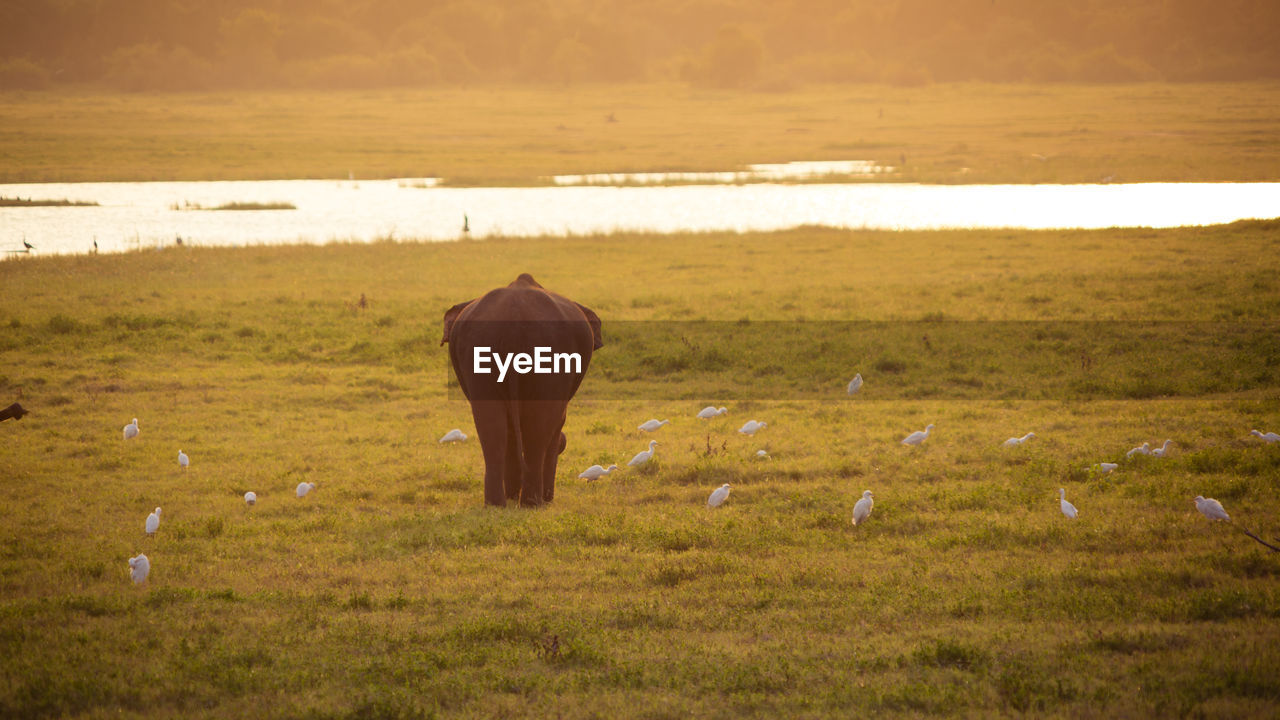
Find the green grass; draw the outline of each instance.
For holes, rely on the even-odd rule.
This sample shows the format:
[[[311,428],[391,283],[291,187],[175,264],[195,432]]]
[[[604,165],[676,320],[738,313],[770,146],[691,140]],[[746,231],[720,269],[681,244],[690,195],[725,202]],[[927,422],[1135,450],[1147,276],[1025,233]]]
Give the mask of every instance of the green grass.
[[[885,180],[938,183],[1069,183],[1167,181],[1277,181],[1280,175],[1280,83],[1051,85],[959,83],[907,88],[875,85],[819,86],[773,92],[704,90],[676,84],[315,92],[125,94],[67,91],[0,94],[0,182],[337,178],[442,177],[450,186],[548,184],[547,175],[610,172],[728,171],[750,164],[804,160],[871,160],[900,170]]]
[[[1280,222],[1172,230],[860,232],[807,228],[768,234],[653,235],[302,247],[198,248],[0,261],[0,399],[20,399],[32,414],[0,426],[0,548],[0,715],[7,717],[786,717],[967,715],[1254,717],[1280,707],[1280,560],[1232,527],[1200,518],[1190,498],[1217,496],[1236,520],[1266,539],[1280,538],[1280,451],[1247,435],[1280,426],[1275,319],[1280,308]],[[569,413],[556,502],[541,510],[483,508],[478,443],[436,444],[449,427],[473,434],[468,406],[449,391],[440,322],[447,307],[509,281],[522,271],[599,312],[607,339]],[[624,463],[650,439],[633,428],[648,417],[666,418],[655,463],[589,483],[572,478],[590,464]],[[1101,478],[1085,468],[1166,436],[1177,443],[1170,459],[1140,458]],[[153,560],[150,580],[134,588],[124,563],[141,550]],[[868,487],[877,503],[867,525],[851,527],[851,506]],[[704,508],[710,490],[728,481],[734,490],[723,508]],[[912,451],[897,439],[932,422],[935,433]],[[144,517],[159,504],[164,518],[156,539],[143,537]],[[753,439],[733,431],[752,416],[770,424]],[[709,403],[730,407],[726,416],[703,422],[692,415]],[[1058,487],[1081,511],[1073,523],[1058,512]],[[1038,437],[1012,452],[998,443],[1032,429]],[[136,416],[142,436],[126,444],[120,428]],[[867,380],[857,398],[843,393],[854,371]],[[303,501],[292,490],[304,478],[319,488]],[[186,473],[176,466],[178,448],[192,456]]]

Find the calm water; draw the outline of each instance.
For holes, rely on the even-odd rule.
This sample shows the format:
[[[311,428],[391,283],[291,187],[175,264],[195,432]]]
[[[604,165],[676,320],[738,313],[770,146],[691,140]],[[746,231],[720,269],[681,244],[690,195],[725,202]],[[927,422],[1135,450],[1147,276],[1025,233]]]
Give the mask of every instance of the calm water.
[[[1280,183],[1052,185],[967,185],[947,186],[877,183],[697,185],[658,187],[563,186],[527,188],[438,188],[430,178],[355,182],[328,180],[207,182],[0,184],[0,196],[95,201],[101,206],[0,208],[0,250],[21,249],[23,237],[42,253],[88,253],[95,237],[103,253],[170,244],[178,237],[196,245],[233,245],[394,239],[443,241],[459,239],[465,214],[473,237],[581,234],[634,231],[774,230],[808,224],[852,228],[913,229],[1003,227],[1020,228],[1094,228],[1116,226],[1162,227],[1224,223],[1240,219],[1280,217]],[[216,211],[173,209],[188,204],[214,206],[232,202],[282,202],[295,204],[296,210]]]
[[[637,173],[607,173],[576,175],[556,175],[549,178],[557,185],[629,185],[687,183],[731,183],[814,179],[875,179],[878,175],[894,172],[895,167],[881,166],[869,161],[796,161],[787,163],[761,164],[748,165],[745,170],[717,172],[659,172]]]

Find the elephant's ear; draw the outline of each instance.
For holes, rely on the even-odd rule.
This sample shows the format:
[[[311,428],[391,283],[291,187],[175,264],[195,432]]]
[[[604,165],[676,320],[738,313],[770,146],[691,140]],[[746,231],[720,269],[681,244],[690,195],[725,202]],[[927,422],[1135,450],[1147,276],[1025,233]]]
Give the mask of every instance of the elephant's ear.
[[[574,303],[579,307],[586,317],[592,329],[593,335],[593,350],[597,350],[603,347],[602,328],[602,323],[599,317],[590,309],[580,304]]]
[[[453,323],[461,312],[475,300],[458,303],[449,309],[444,315],[443,334],[440,345],[448,344]]]

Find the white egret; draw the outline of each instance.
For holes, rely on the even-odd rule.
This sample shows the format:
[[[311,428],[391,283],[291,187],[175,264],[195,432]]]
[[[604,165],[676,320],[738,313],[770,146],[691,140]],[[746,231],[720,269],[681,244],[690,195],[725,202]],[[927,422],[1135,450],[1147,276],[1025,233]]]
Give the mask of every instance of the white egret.
[[[128,563],[132,580],[136,584],[140,584],[146,580],[150,570],[150,562],[146,555],[141,553],[137,556],[129,559]]]
[[[719,416],[727,412],[727,408],[722,407],[717,409],[713,406],[709,406],[701,410],[696,416],[701,419],[707,419]]]
[[[865,522],[869,517],[873,508],[873,493],[869,490],[865,490],[860,500],[858,500],[853,509],[852,520],[852,524],[856,526]]]
[[[299,498],[303,498],[310,492],[316,488],[315,483],[307,482],[300,482],[296,488],[296,496]]]
[[[935,426],[930,424],[922,431],[915,431],[910,434],[900,442],[905,445],[917,446],[924,442],[928,437],[931,431]]]
[[[1100,462],[1091,467],[1094,469],[1104,473],[1109,473],[1115,470],[1119,467],[1119,463],[1104,462]]]
[[[189,466],[189,457],[180,449],[178,452],[178,463],[180,467],[184,469]]]
[[[756,457],[762,459],[769,459],[770,457],[767,451],[763,449],[756,450]]]
[[[749,435],[753,435],[761,429],[767,427],[767,423],[757,421],[753,419],[745,423],[738,431],[740,433]]]
[[[131,439],[136,437],[139,435],[140,431],[137,418],[133,418],[132,422],[123,428],[123,435],[125,440]]]
[[[1145,442],[1140,446],[1130,449],[1126,454],[1126,459],[1131,459],[1134,454],[1151,455],[1151,449],[1149,443]]]
[[[592,481],[609,474],[614,470],[618,469],[618,465],[614,464],[610,465],[607,469],[598,464],[590,466],[577,477]]]
[[[157,507],[147,518],[145,524],[145,531],[148,536],[154,536],[157,531],[160,522],[161,508]]]
[[[465,441],[468,437],[459,429],[455,428],[446,433],[445,435],[440,438],[439,443],[452,443]]]
[[[1220,502],[1212,498],[1206,498],[1197,495],[1194,499],[1197,509],[1211,521],[1216,520],[1231,521],[1229,516]]]
[[[652,432],[671,422],[668,420],[659,421],[656,419],[651,419],[638,426],[639,431]]]
[[[1060,487],[1060,505],[1062,513],[1067,517],[1071,519],[1076,519],[1078,515],[1077,508],[1069,502],[1065,500],[1065,489]]]
[[[1019,438],[1017,437],[1012,437],[1003,442],[1003,447],[1015,447],[1019,446],[1032,438],[1036,437],[1035,432],[1030,432]]]
[[[257,497],[255,492],[251,491],[245,492],[244,499],[248,506],[252,506],[256,504]]]
[[[706,505],[710,508],[718,507],[726,500],[730,492],[730,484],[726,483],[711,493]]]
[[[653,456],[657,441],[650,441],[649,450],[638,453],[628,462],[628,466],[639,466],[649,461]]]
[[[1173,442],[1167,438],[1162,447],[1151,450],[1151,455],[1162,458],[1165,457]]]
[[[1263,433],[1256,429],[1251,431],[1251,435],[1258,437],[1268,443],[1272,443],[1280,441],[1280,434],[1270,431],[1266,433]]]
[[[852,395],[858,392],[863,383],[863,379],[860,373],[857,373],[847,386],[847,394]]]

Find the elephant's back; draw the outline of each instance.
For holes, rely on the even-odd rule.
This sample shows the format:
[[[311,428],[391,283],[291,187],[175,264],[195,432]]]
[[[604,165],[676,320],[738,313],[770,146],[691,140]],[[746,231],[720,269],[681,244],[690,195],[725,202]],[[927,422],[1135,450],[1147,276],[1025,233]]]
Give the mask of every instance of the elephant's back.
[[[449,343],[452,362],[466,393],[471,400],[507,398],[515,385],[520,385],[519,396],[523,399],[555,399],[566,401],[574,394],[589,364],[594,344],[593,329],[578,304],[536,287],[508,286],[491,291],[472,303],[459,314],[452,327]],[[477,353],[486,358],[528,355],[536,359],[540,357],[554,369],[564,368],[565,372],[508,373],[501,382],[496,372],[477,373],[472,370]],[[495,368],[497,360],[485,360],[485,367]],[[557,365],[559,356],[563,356],[563,365]]]
[[[458,321],[465,323],[499,323],[507,326],[506,330],[523,330],[514,334],[521,336],[530,334],[551,337],[566,337],[570,335],[581,335],[585,327],[585,337],[590,338],[590,327],[584,314],[576,303],[539,287],[517,286],[513,285],[492,290],[473,303],[460,314]]]

